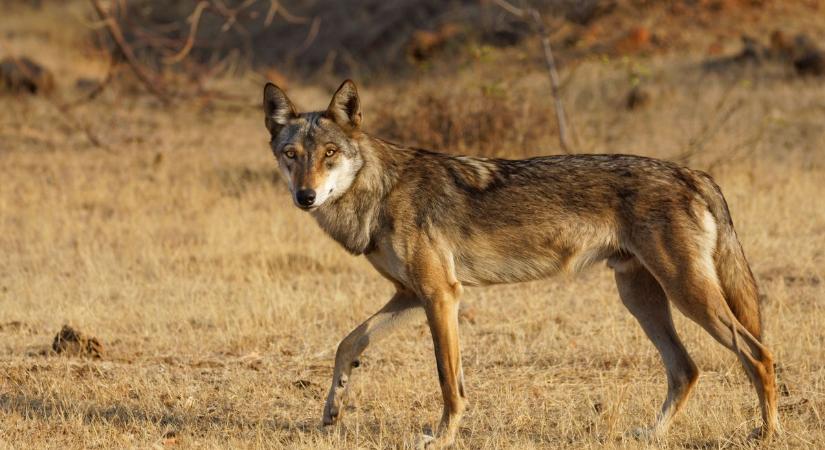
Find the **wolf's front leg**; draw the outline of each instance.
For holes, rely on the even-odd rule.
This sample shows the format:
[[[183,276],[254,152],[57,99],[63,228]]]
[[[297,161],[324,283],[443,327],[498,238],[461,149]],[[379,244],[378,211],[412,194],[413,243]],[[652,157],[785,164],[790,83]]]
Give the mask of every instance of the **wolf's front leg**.
[[[456,437],[460,421],[467,404],[463,382],[463,374],[461,365],[458,328],[458,317],[459,299],[462,288],[456,277],[451,253],[434,245],[432,239],[416,250],[416,259],[409,270],[423,303],[433,340],[438,374],[444,405],[442,417],[435,436],[424,436],[418,447],[444,448],[452,446]]]
[[[390,301],[380,310],[352,331],[339,345],[336,353],[335,364],[331,385],[324,409],[322,421],[324,425],[333,425],[340,416],[343,406],[343,399],[347,390],[352,368],[359,367],[359,358],[369,344],[373,344],[388,334],[398,324],[405,318],[412,316],[414,311],[419,310],[421,305],[416,296],[405,290],[399,289]]]
[[[458,431],[458,427],[467,403],[465,394],[461,364],[458,331],[458,301],[453,295],[447,295],[439,299],[427,302],[425,308],[433,340],[439,380],[444,404],[442,418],[434,437],[425,436],[420,446],[439,448],[445,448],[453,445]]]

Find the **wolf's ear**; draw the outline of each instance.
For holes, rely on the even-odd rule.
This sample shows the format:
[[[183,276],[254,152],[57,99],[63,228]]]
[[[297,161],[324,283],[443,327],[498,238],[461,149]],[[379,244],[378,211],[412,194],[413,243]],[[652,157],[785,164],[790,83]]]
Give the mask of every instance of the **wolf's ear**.
[[[296,117],[297,114],[293,105],[284,92],[278,87],[271,83],[267,83],[264,89],[263,103],[265,114],[265,124],[272,136],[276,136],[280,131],[284,125],[288,123],[289,119]]]
[[[360,101],[358,95],[354,82],[348,79],[343,82],[334,95],[329,105],[326,113],[331,118],[340,126],[347,131],[352,131],[359,128],[361,121]]]

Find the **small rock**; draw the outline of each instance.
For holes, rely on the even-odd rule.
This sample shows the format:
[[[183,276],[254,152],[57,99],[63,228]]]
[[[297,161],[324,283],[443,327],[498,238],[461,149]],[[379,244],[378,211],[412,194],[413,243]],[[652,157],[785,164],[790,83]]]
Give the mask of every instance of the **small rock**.
[[[82,356],[96,358],[101,358],[103,355],[103,347],[97,338],[85,334],[73,328],[68,325],[64,325],[54,338],[52,345],[52,350],[58,354],[64,354],[70,356]]]
[[[634,44],[638,46],[642,46],[646,45],[650,42],[651,38],[651,33],[646,27],[640,26],[634,28],[630,30],[627,36]]]
[[[825,76],[825,52],[814,50],[805,53],[794,61],[794,67],[799,75]]]
[[[51,72],[41,65],[26,57],[8,57],[0,61],[0,90],[18,93],[47,94],[54,89],[54,78]]]
[[[632,54],[649,47],[651,40],[651,34],[649,29],[642,26],[638,26],[629,30],[625,36],[617,41],[615,45],[616,51],[620,54]]]
[[[459,36],[462,32],[462,28],[456,24],[452,23],[445,23],[437,29],[433,31],[427,30],[418,30],[414,31],[407,45],[407,53],[409,57],[415,61],[423,61],[428,59],[433,56],[436,52],[444,47],[447,42]]]

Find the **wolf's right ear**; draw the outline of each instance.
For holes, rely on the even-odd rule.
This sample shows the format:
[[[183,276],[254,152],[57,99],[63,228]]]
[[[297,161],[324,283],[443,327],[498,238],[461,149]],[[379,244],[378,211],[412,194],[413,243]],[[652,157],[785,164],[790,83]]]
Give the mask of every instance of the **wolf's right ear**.
[[[265,123],[267,128],[272,136],[275,137],[291,118],[298,117],[293,105],[284,92],[278,87],[272,83],[267,83],[264,89],[263,103],[265,114]]]
[[[343,82],[335,93],[327,109],[326,114],[345,130],[352,131],[359,128],[362,116],[360,109],[360,102],[356,86],[353,81],[348,79]]]

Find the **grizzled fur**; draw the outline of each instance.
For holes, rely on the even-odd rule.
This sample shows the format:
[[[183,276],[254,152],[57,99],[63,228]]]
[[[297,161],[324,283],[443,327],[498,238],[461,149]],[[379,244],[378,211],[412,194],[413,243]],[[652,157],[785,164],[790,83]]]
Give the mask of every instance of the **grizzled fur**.
[[[604,259],[615,270],[621,299],[662,354],[667,369],[669,392],[656,424],[647,434],[662,434],[696,382],[698,371],[674,331],[669,306],[671,302],[739,356],[759,393],[764,424],[759,434],[769,435],[778,428],[772,356],[760,342],[762,333],[757,289],[720,190],[707,174],[661,160],[629,155],[570,155],[511,160],[455,156],[398,145],[370,136],[362,131],[360,103],[354,83],[347,81],[339,88],[326,111],[298,114],[282,90],[269,83],[264,92],[265,121],[272,137],[272,148],[295,200],[301,192],[315,192],[314,204],[295,204],[309,211],[323,230],[352,254],[365,255],[377,270],[396,285],[398,292],[383,309],[356,329],[339,345],[331,389],[324,412],[324,424],[337,421],[350,372],[364,350],[409,311],[424,308],[432,332],[445,407],[439,432],[423,442],[450,446],[466,403],[458,346],[456,312],[462,285],[479,286],[541,279],[563,271],[577,271]]]

